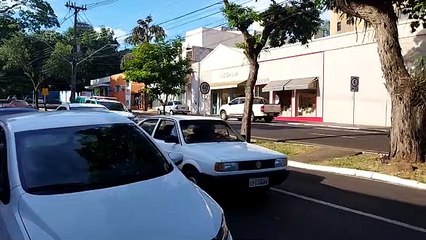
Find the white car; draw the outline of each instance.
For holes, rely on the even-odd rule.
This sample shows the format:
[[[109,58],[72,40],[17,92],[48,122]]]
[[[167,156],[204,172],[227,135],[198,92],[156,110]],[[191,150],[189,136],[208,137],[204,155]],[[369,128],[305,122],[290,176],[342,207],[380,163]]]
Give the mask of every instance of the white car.
[[[173,163],[182,162],[183,154],[176,153],[165,155],[146,133],[128,119],[115,114],[99,112],[83,112],[78,114],[65,112],[37,113],[0,118],[0,239],[17,240],[25,239],[38,240],[48,240],[59,239],[63,240],[88,239],[98,240],[171,239],[232,239],[226,224],[222,209],[209,195],[188,180]]]
[[[103,99],[93,99],[95,98],[86,100],[86,103],[95,104],[99,104],[104,106],[109,110],[114,113],[116,113],[122,116],[126,117],[131,120],[135,122],[137,122],[137,118],[136,117],[124,104],[120,102],[115,100]]]
[[[162,114],[164,110],[165,112],[166,113],[171,115],[178,114],[183,114],[185,115],[189,113],[190,111],[188,106],[184,104],[180,101],[169,101],[165,106],[165,111],[162,105],[157,108],[157,113],[160,114]]]
[[[253,105],[251,117],[252,122],[259,119],[264,119],[265,122],[272,122],[274,118],[280,114],[281,110],[281,106],[274,104],[267,104],[267,101],[263,98],[259,97],[255,97],[253,101]],[[226,120],[229,118],[237,118],[240,122],[243,117],[245,101],[245,97],[239,97],[234,99],[230,102],[228,104],[222,105],[219,111],[220,116],[222,120]]]
[[[69,104],[63,104],[56,108],[56,111],[102,111],[106,112],[110,111],[104,106],[99,104],[94,104],[76,103],[71,103]]]
[[[283,154],[246,142],[241,135],[231,128],[226,121],[216,118],[189,116],[181,116],[161,117],[159,116],[146,119],[139,124],[167,153],[182,153],[184,157],[182,162],[179,166],[185,176],[199,185],[206,188],[218,186],[227,187],[233,187],[237,189],[249,189],[268,190],[271,186],[280,184],[288,177],[287,162],[287,156]]]

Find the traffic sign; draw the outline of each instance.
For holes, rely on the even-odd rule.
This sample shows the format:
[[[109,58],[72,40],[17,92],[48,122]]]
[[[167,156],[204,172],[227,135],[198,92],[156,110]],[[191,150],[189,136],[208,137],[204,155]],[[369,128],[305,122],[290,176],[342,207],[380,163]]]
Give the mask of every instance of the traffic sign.
[[[357,76],[351,76],[350,83],[350,91],[353,92],[359,92],[359,77]]]
[[[210,91],[210,87],[209,83],[205,82],[202,82],[200,85],[200,92],[203,94],[208,94]]]
[[[42,88],[42,95],[44,96],[48,96],[49,94],[49,89],[47,88]]]

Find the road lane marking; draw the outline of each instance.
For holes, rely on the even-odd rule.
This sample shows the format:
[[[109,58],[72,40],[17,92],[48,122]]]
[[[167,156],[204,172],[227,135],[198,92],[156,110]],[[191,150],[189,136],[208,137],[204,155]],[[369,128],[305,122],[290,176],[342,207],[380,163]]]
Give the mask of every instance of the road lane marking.
[[[335,137],[337,136],[329,134],[317,133],[310,133],[308,134],[319,136],[334,137]]]
[[[326,206],[344,211],[363,216],[371,218],[388,223],[402,227],[417,231],[424,233],[426,233],[426,229],[405,223],[391,219],[390,219],[369,213],[364,212],[357,210],[356,210],[339,205],[327,202],[309,197],[297,194],[280,189],[275,188],[271,188],[271,190],[284,194],[308,201],[312,202]]]
[[[351,139],[355,139],[355,137],[351,136],[339,136],[342,138]]]

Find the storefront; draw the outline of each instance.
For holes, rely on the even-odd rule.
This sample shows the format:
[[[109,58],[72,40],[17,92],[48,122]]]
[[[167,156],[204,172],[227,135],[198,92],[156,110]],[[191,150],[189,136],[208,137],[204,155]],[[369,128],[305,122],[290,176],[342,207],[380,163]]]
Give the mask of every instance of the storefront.
[[[317,100],[319,98],[320,92],[318,85],[318,77],[311,77],[307,78],[304,78],[285,80],[272,81],[263,87],[262,92],[269,93],[273,92],[273,104],[280,104],[281,108],[281,117],[305,117],[314,118],[318,117]]]

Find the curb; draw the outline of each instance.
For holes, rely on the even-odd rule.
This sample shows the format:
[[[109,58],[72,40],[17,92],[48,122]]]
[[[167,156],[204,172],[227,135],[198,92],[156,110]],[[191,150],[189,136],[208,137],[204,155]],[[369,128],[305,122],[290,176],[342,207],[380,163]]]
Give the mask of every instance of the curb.
[[[305,123],[287,122],[288,125],[303,126],[319,127],[330,128],[340,129],[349,130],[357,130],[375,132],[386,132],[386,133],[390,130],[384,129],[369,128],[344,126],[334,125],[327,125],[319,124]]]
[[[356,177],[366,179],[379,181],[395,185],[423,190],[426,190],[426,184],[413,180],[404,179],[394,176],[368,171],[358,170],[354,169],[333,167],[316,165],[309,164],[293,161],[288,161],[288,166],[296,168],[316,171],[339,174],[342,175]]]

